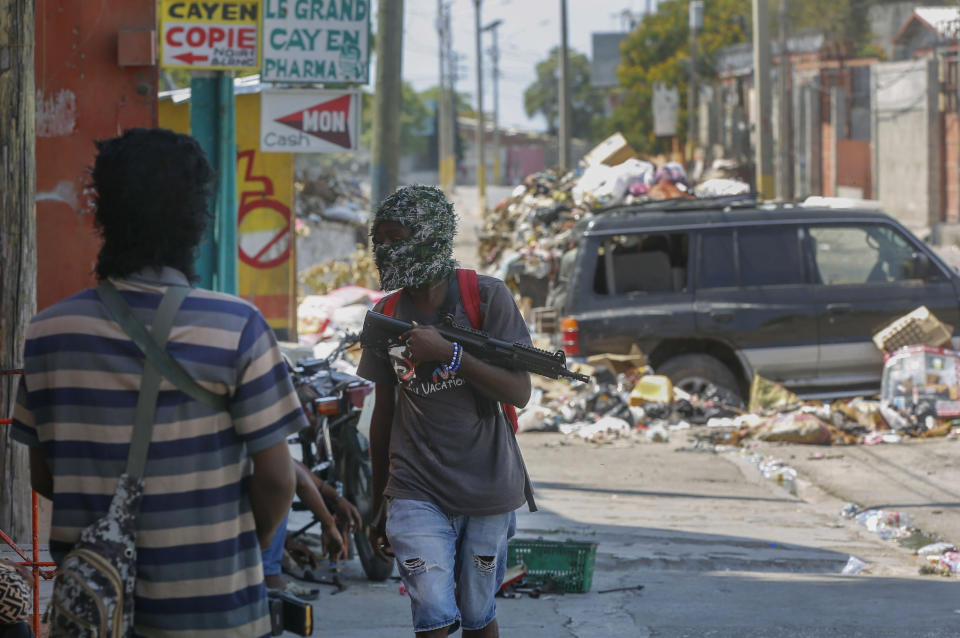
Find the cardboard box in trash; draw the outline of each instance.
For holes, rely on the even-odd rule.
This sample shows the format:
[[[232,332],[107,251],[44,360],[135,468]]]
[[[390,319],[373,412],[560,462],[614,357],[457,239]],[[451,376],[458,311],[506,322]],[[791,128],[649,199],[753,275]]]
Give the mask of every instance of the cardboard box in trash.
[[[960,352],[954,350],[924,346],[909,346],[898,350],[886,357],[882,380],[881,397],[883,402],[908,413],[920,412],[940,417],[952,417],[960,415]]]
[[[637,153],[630,146],[623,135],[618,132],[607,138],[588,152],[584,157],[584,162],[588,165],[594,165],[605,164],[609,166],[615,166],[620,164],[631,158],[637,157]]]
[[[644,354],[636,344],[632,344],[630,352],[623,354],[615,354],[611,353],[592,355],[587,358],[587,363],[595,367],[606,367],[615,374],[629,373],[635,370],[641,370],[648,367],[648,362]]]
[[[943,323],[932,314],[926,306],[921,306],[910,313],[899,318],[874,335],[873,340],[877,347],[885,353],[891,353],[905,346],[923,345],[937,347],[950,346],[953,329],[948,325]]]

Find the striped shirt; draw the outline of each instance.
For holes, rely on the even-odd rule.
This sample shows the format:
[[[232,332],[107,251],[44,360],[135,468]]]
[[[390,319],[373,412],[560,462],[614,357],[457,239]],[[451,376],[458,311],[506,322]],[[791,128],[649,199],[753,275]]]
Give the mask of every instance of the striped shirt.
[[[307,425],[273,334],[259,311],[251,303],[229,295],[193,288],[179,310],[166,349],[202,387],[231,397],[227,413],[193,399],[163,378],[159,394],[137,534],[136,634],[144,636],[266,636],[270,629],[260,551],[246,486],[252,471],[251,455],[278,443]],[[53,517],[49,545],[55,561],[61,560],[84,528],[106,513],[118,478],[125,468],[144,360],[141,351],[109,316],[94,289],[85,290],[35,315],[26,333],[25,364],[14,415],[13,437],[22,443],[44,449],[54,480]],[[167,268],[113,281],[142,324],[149,326],[167,285],[188,285],[181,272]]]

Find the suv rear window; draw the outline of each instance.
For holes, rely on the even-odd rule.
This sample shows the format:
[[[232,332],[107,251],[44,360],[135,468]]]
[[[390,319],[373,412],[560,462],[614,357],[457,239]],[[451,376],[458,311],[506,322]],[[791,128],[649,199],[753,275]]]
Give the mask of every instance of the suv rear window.
[[[740,282],[741,286],[758,286],[804,284],[805,280],[800,238],[800,229],[795,226],[784,226],[780,227],[768,226],[769,227],[741,228],[737,230]]]
[[[831,225],[827,226],[814,226],[809,229],[810,241],[814,264],[814,281],[828,285],[895,283],[910,281],[936,280],[943,276],[935,267],[926,273],[917,272],[915,258],[916,250],[904,237],[889,227],[878,225],[854,226]]]
[[[666,293],[686,291],[689,254],[689,235],[684,233],[647,233],[617,235],[604,240],[598,252],[596,274],[594,281],[594,293],[602,295],[621,295],[635,293]]]

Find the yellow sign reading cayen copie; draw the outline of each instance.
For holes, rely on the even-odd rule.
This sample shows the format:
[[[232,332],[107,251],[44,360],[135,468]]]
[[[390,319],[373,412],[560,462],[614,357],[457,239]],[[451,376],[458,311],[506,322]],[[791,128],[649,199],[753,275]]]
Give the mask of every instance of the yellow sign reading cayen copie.
[[[259,0],[236,0],[220,2],[181,0],[161,0],[160,7],[161,27],[160,31],[161,65],[168,68],[179,68],[225,70],[257,70],[260,65],[261,4]]]

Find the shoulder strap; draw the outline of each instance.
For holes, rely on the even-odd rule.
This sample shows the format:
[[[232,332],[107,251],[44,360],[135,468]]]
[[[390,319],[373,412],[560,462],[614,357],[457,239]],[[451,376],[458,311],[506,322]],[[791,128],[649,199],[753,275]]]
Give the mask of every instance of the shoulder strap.
[[[148,358],[145,362],[135,414],[134,427],[128,454],[126,474],[138,478],[143,476],[148,455],[148,450],[152,437],[152,432],[155,421],[157,401],[161,377],[157,368]],[[170,286],[164,295],[154,316],[149,336],[155,341],[160,348],[165,349],[176,313],[185,298],[189,293],[189,288],[181,286]]]
[[[477,271],[466,269],[458,269],[457,274],[462,304],[472,327],[477,330],[482,329],[483,323]],[[513,428],[515,435],[518,430],[518,418],[515,406],[507,403],[501,403],[502,409],[505,417]]]
[[[384,305],[382,309],[384,316],[393,317],[400,297],[401,291],[396,291],[388,296],[385,301]]]
[[[199,385],[167,351],[159,346],[143,325],[135,318],[129,306],[111,282],[107,281],[97,287],[96,291],[112,316],[161,374],[186,394],[219,410],[226,410],[228,405],[228,396],[224,394],[217,394]],[[171,286],[171,288],[184,288],[188,294],[190,289],[180,286]]]
[[[482,329],[483,319],[481,310],[478,277],[476,271],[467,269],[457,269],[457,275],[461,298],[464,309],[471,325],[475,329]]]

